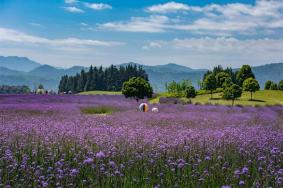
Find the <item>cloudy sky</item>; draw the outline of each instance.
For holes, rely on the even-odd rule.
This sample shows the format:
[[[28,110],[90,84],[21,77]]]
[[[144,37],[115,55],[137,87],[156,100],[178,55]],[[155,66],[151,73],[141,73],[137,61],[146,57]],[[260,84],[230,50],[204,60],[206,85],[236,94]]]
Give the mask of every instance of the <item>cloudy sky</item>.
[[[6,56],[11,55],[24,56],[44,64],[48,64],[59,67],[69,67],[75,65],[104,65],[125,63],[130,61],[149,65],[172,63],[182,64],[194,68],[209,68],[219,64],[226,66],[238,67],[244,64],[259,65],[269,63],[283,62],[283,0],[180,0],[176,1],[154,0],[102,0],[98,1],[94,0],[0,0],[0,55]]]

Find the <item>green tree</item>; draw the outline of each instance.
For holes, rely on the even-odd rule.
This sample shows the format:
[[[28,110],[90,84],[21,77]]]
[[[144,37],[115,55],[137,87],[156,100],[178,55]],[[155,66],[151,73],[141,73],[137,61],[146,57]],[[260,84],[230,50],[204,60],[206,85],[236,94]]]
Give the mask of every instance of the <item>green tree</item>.
[[[250,78],[246,79],[243,83],[243,90],[245,91],[249,91],[251,95],[251,96],[250,100],[254,100],[252,99],[253,93],[254,92],[255,92],[259,90],[260,88],[259,84],[257,80],[253,78]]]
[[[41,84],[39,84],[38,89],[44,89],[44,86]]]
[[[150,98],[152,97],[153,91],[153,90],[149,82],[144,79],[140,77],[134,77],[123,83],[122,90],[122,94],[127,98],[135,98],[137,101],[138,103],[139,99],[144,99],[145,97]]]
[[[182,80],[181,82],[177,82],[173,81],[169,83],[166,83],[165,85],[167,92],[171,95],[175,97],[185,97],[186,95],[186,89],[191,86],[192,86],[192,84],[190,80]]]
[[[188,86],[185,91],[186,98],[190,98],[188,99],[196,97],[197,94],[195,88],[192,86]]]
[[[273,82],[269,80],[265,83],[264,91],[265,90],[270,90],[270,87]]]
[[[226,78],[223,84],[223,88],[225,89],[226,87],[230,87],[233,83],[232,78],[230,77],[228,78]]]
[[[242,93],[242,88],[239,86],[235,84],[233,84],[227,87],[225,87],[223,94],[223,98],[227,100],[232,100],[232,107],[234,104],[234,100],[241,97]]]
[[[227,78],[228,79],[230,78],[231,79],[230,75],[228,73],[224,72],[218,72],[220,73],[216,74],[215,79],[216,77],[217,87],[219,88],[223,88],[224,86],[224,84]]]
[[[215,74],[210,74],[208,75],[207,75],[204,81],[204,88],[205,90],[209,90],[211,94],[211,98],[212,100],[213,89],[214,91],[217,87],[216,79],[214,75]]]
[[[243,65],[239,71],[236,76],[237,81],[240,86],[243,86],[243,83],[246,79],[251,78],[255,78],[255,77],[250,66],[248,65]]]
[[[278,84],[278,90],[283,90],[283,80],[281,80]]]
[[[272,82],[270,86],[270,90],[277,90],[278,88],[277,84],[273,82]]]

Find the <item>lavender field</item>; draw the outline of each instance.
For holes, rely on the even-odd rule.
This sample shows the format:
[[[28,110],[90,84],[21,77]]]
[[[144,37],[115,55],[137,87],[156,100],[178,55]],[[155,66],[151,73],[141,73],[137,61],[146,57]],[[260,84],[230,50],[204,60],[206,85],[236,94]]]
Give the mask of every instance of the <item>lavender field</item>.
[[[159,109],[159,113],[148,112],[144,113],[138,111],[138,104],[134,101],[125,99],[121,96],[80,96],[6,95],[0,95],[0,187],[283,187],[283,107],[278,106],[268,107],[240,107],[184,105],[156,105]],[[98,107],[105,106],[116,110],[111,114],[100,115],[82,113],[81,109],[88,107]]]

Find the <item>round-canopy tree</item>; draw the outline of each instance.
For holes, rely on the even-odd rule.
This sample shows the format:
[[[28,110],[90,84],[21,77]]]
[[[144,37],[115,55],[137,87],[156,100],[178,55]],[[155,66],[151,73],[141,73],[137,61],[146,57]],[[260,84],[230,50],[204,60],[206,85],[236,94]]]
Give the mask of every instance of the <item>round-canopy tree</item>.
[[[281,80],[278,84],[278,90],[283,90],[283,80]]]
[[[255,78],[255,77],[250,66],[248,65],[243,65],[239,71],[238,72],[236,76],[237,81],[240,86],[242,86],[244,81],[249,78]]]
[[[216,79],[214,75],[215,74],[210,73],[212,74],[207,75],[205,79],[203,85],[204,83],[204,88],[205,90],[209,90],[211,94],[211,100],[212,98],[213,90],[214,90],[217,88],[217,84]]]
[[[134,77],[123,83],[122,90],[122,94],[127,98],[135,98],[138,102],[139,100],[140,99],[144,99],[145,97],[150,98],[152,97],[153,91],[153,90],[149,82],[144,79],[140,77]]]
[[[216,76],[217,87],[219,88],[223,88],[224,86],[225,81],[230,78],[231,79],[230,75],[228,73],[224,72],[219,72]]]
[[[245,91],[249,91],[251,95],[251,99],[249,100],[253,100],[252,97],[253,92],[255,92],[259,90],[260,88],[259,84],[257,80],[253,78],[250,78],[246,79],[243,83],[243,90]]]
[[[271,86],[271,85],[273,82],[269,80],[265,83],[264,91],[265,90],[269,90]]]
[[[242,93],[242,88],[239,86],[235,84],[233,84],[227,87],[225,87],[223,94],[223,98],[227,100],[232,100],[232,107],[234,104],[234,100],[241,97]]]

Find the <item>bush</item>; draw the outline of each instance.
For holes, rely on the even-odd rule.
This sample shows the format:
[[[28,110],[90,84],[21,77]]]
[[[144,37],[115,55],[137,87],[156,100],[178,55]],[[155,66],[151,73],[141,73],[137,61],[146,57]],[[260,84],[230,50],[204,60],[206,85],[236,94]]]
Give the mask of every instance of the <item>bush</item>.
[[[189,86],[185,91],[186,98],[195,98],[197,94],[195,88],[193,86]]]

